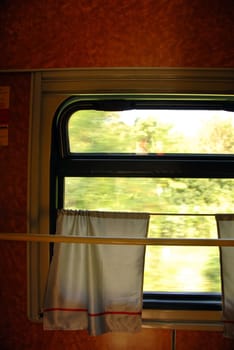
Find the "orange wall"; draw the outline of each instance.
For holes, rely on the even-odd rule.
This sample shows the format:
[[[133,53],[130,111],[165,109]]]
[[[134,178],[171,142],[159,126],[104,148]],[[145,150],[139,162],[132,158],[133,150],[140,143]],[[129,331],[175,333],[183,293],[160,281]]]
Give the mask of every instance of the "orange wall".
[[[234,5],[233,0],[102,0],[40,0],[0,0],[0,69],[15,68],[46,68],[120,66],[171,66],[202,67],[234,67],[233,32]]]
[[[233,0],[198,0],[194,1],[182,0],[73,0],[23,0],[0,0],[0,69],[66,68],[73,67],[157,66],[210,67],[234,67],[233,32],[234,5]],[[139,349],[172,350],[172,334],[171,330],[145,330],[135,335],[106,335],[95,338],[89,337],[86,332],[44,332],[40,324],[33,324],[28,321],[26,315],[27,300],[26,275],[26,247],[24,243],[0,242],[0,350],[39,349],[63,349],[100,350]],[[10,86],[9,146],[0,149],[0,232],[25,232],[27,219],[27,164],[30,100],[30,73],[8,73],[0,73],[0,85]],[[234,349],[234,342],[223,338],[220,332],[188,332],[178,331],[176,335],[176,350]]]

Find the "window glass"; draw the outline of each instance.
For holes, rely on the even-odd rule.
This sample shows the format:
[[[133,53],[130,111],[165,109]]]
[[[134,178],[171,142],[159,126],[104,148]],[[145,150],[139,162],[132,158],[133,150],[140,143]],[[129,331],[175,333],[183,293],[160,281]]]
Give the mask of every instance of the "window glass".
[[[149,108],[118,111],[97,110],[93,108],[73,110],[66,120],[65,151],[70,157],[57,168],[62,170],[62,184],[59,195],[62,200],[62,207],[70,209],[127,211],[142,211],[151,213],[149,232],[149,237],[186,238],[217,238],[217,231],[215,219],[215,213],[232,213],[234,206],[234,199],[232,193],[234,179],[223,177],[219,159],[219,178],[208,175],[203,168],[202,158],[199,158],[201,170],[193,177],[187,170],[192,163],[183,158],[184,166],[179,165],[179,178],[169,167],[175,155],[188,155],[231,156],[234,152],[234,113],[230,111],[196,108],[190,106],[190,108],[175,109],[171,108]],[[219,255],[218,247],[197,247],[147,246],[144,279],[144,291],[171,292],[216,292],[221,293]],[[137,155],[146,155],[155,156],[172,155],[166,169],[161,162],[159,174],[157,163],[152,163],[154,167],[150,176],[142,176],[144,163]],[[121,157],[127,156],[134,160],[130,175],[125,176],[129,169],[124,168],[124,163],[119,163],[112,169],[108,157],[114,155]],[[120,164],[122,176],[118,176]],[[102,159],[94,156],[102,154]],[[71,163],[80,159],[81,163]],[[212,163],[212,167],[216,167],[216,163]],[[93,154],[94,158],[88,158]]]
[[[65,207],[73,209],[134,211],[142,211],[151,213],[149,231],[149,237],[176,238],[218,238],[214,213],[231,213],[234,206],[234,198],[232,194],[234,179],[208,179],[148,178],[137,178],[67,177],[65,181]],[[146,252],[144,291],[161,291],[186,292],[190,291],[203,292],[220,292],[220,280],[218,247],[162,247],[148,246]],[[202,213],[209,214],[203,216]]]
[[[69,144],[71,153],[144,153],[151,153],[155,154],[170,153],[230,154],[234,152],[234,113],[221,110],[155,110],[151,109],[143,110],[131,110],[112,112],[92,110],[79,110],[72,114],[69,120],[68,129]]]

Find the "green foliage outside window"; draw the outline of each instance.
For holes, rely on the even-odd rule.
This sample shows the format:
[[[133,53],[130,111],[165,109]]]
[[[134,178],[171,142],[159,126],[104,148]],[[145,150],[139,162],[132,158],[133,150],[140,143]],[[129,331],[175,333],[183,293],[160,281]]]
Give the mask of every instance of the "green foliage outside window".
[[[70,118],[68,132],[71,152],[78,153],[134,153],[138,154],[185,153],[220,153],[230,154],[234,153],[234,122],[233,113],[217,115],[217,112],[208,113],[205,118],[201,120],[201,112],[197,112],[197,117],[200,121],[200,125],[196,123],[196,116],[192,118],[190,114],[195,112],[181,111],[179,127],[168,119],[168,111],[154,111],[116,112],[88,111],[75,112]],[[65,208],[77,209],[131,211],[141,211],[153,213],[194,214],[210,213],[209,214],[233,212],[234,204],[233,187],[234,179],[148,178],[69,178],[65,178]],[[147,247],[146,256],[144,289],[148,291],[152,290],[165,291],[192,291],[215,292],[220,291],[219,256],[217,248],[199,247]],[[153,237],[161,237],[210,238],[217,237],[217,230],[214,216],[201,216],[151,215],[149,235]]]

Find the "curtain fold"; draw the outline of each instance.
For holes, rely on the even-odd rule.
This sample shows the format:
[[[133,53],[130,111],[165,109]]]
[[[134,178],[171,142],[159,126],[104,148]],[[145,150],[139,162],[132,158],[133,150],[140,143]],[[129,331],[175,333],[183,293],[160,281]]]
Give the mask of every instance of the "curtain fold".
[[[57,243],[54,247],[54,253],[50,267],[45,297],[43,323],[44,321],[44,329],[61,329],[71,330],[88,329],[90,335],[98,335],[106,332],[123,331],[133,332],[141,329],[142,296],[145,246],[130,246],[95,244]],[[120,237],[139,237],[143,238],[147,236],[149,220],[149,214],[135,213],[111,212],[62,210],[58,212],[56,231],[57,235]]]
[[[222,295],[223,311],[224,331],[224,335],[228,337],[234,338],[234,247],[220,247],[221,276],[222,286]],[[223,238],[234,239],[234,214],[220,214],[215,216],[216,218],[219,238]]]

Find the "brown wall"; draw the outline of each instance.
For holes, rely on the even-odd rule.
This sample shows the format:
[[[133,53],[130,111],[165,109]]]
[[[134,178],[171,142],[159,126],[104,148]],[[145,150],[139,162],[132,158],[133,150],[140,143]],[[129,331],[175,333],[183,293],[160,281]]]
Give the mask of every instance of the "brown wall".
[[[165,66],[208,67],[233,67],[234,61],[233,40],[234,34],[233,27],[234,7],[233,0],[116,0],[40,0],[0,0],[0,69],[15,68],[83,67],[120,66]]]
[[[233,32],[234,5],[233,0],[198,0],[194,1],[180,0],[89,0],[40,0],[0,0],[0,69],[21,69],[44,68],[140,66],[201,67],[234,67]],[[28,321],[26,315],[27,300],[26,261],[26,247],[24,243],[0,242],[0,349],[7,350],[34,349],[77,349],[96,350],[142,349],[171,350],[172,334],[170,330],[153,330],[147,329],[136,335],[106,335],[91,339],[85,332],[44,332],[40,324],[33,324]],[[27,163],[30,99],[30,73],[8,73],[0,73],[0,86],[5,85],[10,86],[9,146],[0,148],[0,232],[25,232],[27,220]],[[176,350],[234,349],[234,342],[224,338],[220,332],[194,332],[176,331]]]

